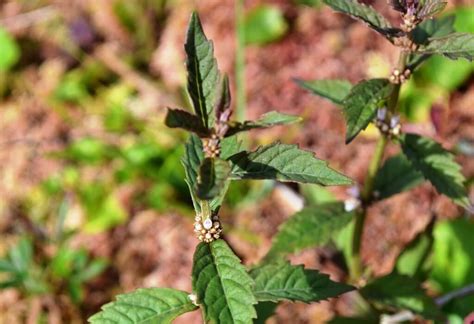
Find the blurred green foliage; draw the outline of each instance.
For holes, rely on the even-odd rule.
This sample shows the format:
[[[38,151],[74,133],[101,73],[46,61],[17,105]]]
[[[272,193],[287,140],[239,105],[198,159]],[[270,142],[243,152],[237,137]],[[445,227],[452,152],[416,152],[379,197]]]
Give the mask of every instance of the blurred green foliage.
[[[262,4],[254,8],[246,14],[244,25],[245,35],[245,40],[246,44],[263,45],[277,40],[284,36],[288,28],[288,25],[280,9],[274,6],[266,5]]]
[[[13,37],[5,30],[0,26],[0,73],[7,71],[15,65],[19,61],[21,53],[18,45]]]

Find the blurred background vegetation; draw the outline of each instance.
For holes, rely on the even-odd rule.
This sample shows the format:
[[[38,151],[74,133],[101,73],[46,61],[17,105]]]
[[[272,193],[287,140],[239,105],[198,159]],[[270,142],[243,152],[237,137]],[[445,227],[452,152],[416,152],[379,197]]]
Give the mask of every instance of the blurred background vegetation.
[[[362,179],[377,131],[370,128],[350,147],[343,147],[343,122],[334,106],[308,95],[293,85],[290,78],[349,78],[352,82],[368,77],[387,76],[396,55],[390,46],[356,23],[321,7],[318,0],[253,1],[125,0],[94,1],[0,0],[0,257],[0,323],[80,323],[117,293],[143,286],[170,286],[188,290],[192,248],[196,243],[192,233],[193,210],[180,161],[185,138],[183,132],[167,129],[162,122],[166,107],[189,107],[185,87],[183,41],[189,12],[198,8],[209,37],[214,40],[220,69],[230,74],[237,103],[236,117],[254,117],[273,109],[305,116],[305,123],[288,128],[254,133],[246,142],[252,146],[280,138],[285,142],[296,141],[353,178]],[[432,294],[441,294],[474,282],[474,221],[442,198],[436,198],[432,188],[424,185],[412,196],[397,197],[373,210],[368,231],[379,238],[365,238],[367,250],[364,258],[376,274],[390,272],[400,251],[436,219],[428,286]],[[403,89],[401,105],[407,127],[437,138],[458,154],[472,189],[474,144],[474,63],[433,57]],[[232,185],[223,211],[226,233],[238,253],[250,264],[265,252],[280,222],[304,203],[314,203],[347,196],[344,188],[299,187],[250,182]],[[281,306],[272,321],[280,324],[296,318],[303,323],[324,323],[337,313],[349,316],[354,308],[349,299],[313,305]],[[329,248],[305,253],[296,260],[321,268],[340,280],[343,276]],[[455,15],[457,31],[474,33],[474,6],[467,1],[450,1],[447,14]],[[446,310],[455,324],[474,309],[474,296],[447,304]],[[396,22],[398,15],[388,10],[384,0],[371,2]],[[409,270],[409,257],[396,265]],[[192,314],[182,323],[196,321]]]

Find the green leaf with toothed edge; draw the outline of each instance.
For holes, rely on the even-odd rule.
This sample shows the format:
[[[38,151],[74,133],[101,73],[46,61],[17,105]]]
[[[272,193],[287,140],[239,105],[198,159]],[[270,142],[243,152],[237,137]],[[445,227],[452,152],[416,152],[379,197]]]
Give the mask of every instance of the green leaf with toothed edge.
[[[290,115],[280,113],[275,111],[271,111],[261,116],[258,120],[254,121],[234,122],[229,122],[229,129],[226,134],[226,136],[231,136],[237,133],[254,129],[260,129],[267,128],[280,125],[285,125],[299,122],[303,119],[301,117]]]
[[[402,192],[407,191],[423,182],[424,178],[422,174],[412,166],[411,162],[402,154],[389,158],[378,171],[375,178],[374,189],[374,195],[377,200],[381,200]]]
[[[283,300],[298,301],[307,303],[320,301],[335,297],[354,289],[354,287],[345,284],[332,281],[328,275],[320,273],[319,271],[310,269],[305,269],[303,265],[292,265],[286,261],[277,261],[272,263],[262,265],[255,268],[250,271],[250,276],[255,280],[254,294],[258,301],[267,301],[278,302]]]
[[[321,80],[307,81],[296,79],[295,78],[295,82],[301,87],[312,92],[314,94],[327,99],[334,103],[338,105],[342,105],[344,100],[350,92],[353,86],[349,81],[345,80]]]
[[[336,11],[349,15],[355,18],[363,21],[368,24],[371,28],[389,38],[401,34],[401,30],[392,27],[386,18],[377,12],[373,7],[360,3],[356,0],[323,0],[324,3],[329,6]]]
[[[187,55],[187,59],[186,63],[188,75],[188,92],[191,98],[196,115],[202,120],[202,124],[208,129],[214,127],[215,117],[213,113],[214,105],[218,95],[217,92],[219,88],[220,76],[218,69],[217,62],[214,56],[214,50],[212,42],[208,40],[204,33],[198,14],[194,12],[191,17],[188,28],[185,46],[185,51]]]
[[[202,163],[199,169],[199,174],[197,188],[197,196],[201,199],[206,200],[210,200],[216,197],[223,190],[226,185],[227,180],[230,173],[230,165],[227,161],[217,158],[205,158]]]
[[[462,58],[472,61],[474,60],[474,34],[466,33],[453,33],[448,35],[429,39],[427,44],[419,47],[416,51],[417,54],[424,54],[433,55],[435,54],[442,55],[454,60]]]
[[[372,80],[363,81],[354,86],[347,97],[344,99],[343,108],[343,112],[346,122],[347,127],[346,136],[346,144],[350,143],[359,133],[361,131],[365,129],[373,119],[376,113],[377,109],[383,107],[387,102],[393,88],[393,85],[386,79],[370,79]]]
[[[326,244],[333,236],[347,225],[354,216],[354,212],[346,212],[343,203],[328,203],[315,206],[307,207],[295,214],[280,226],[277,234],[273,237],[272,246],[265,259],[268,260],[291,253],[295,253],[307,248],[320,246]]]
[[[449,197],[457,204],[463,207],[468,208],[470,204],[465,186],[466,179],[461,172],[461,166],[455,162],[454,155],[445,150],[441,145],[429,138],[414,134],[404,134],[400,139],[403,152],[415,168],[422,173],[425,178],[431,182],[437,191]]]
[[[192,274],[192,283],[193,289],[204,312],[205,321],[211,323],[227,323],[248,324],[252,324],[252,319],[256,318],[256,312],[254,307],[256,300],[252,292],[252,288],[254,283],[239,259],[230,248],[224,240],[216,240],[209,244],[201,243],[197,246],[194,256]]]
[[[186,111],[177,109],[168,109],[167,114],[165,120],[165,125],[171,128],[179,128],[184,129],[188,131],[193,132],[203,137],[208,136],[210,132],[202,123],[199,117]]]
[[[319,184],[324,185],[344,185],[351,184],[352,180],[338,172],[328,167],[328,163],[322,160],[317,159],[312,152],[306,151],[301,149],[296,145],[290,145],[277,142],[272,144],[260,147],[256,151],[250,152],[241,152],[230,157],[229,160],[232,164],[231,179],[266,179],[284,181]]]
[[[157,323],[164,324],[171,323],[174,319],[180,315],[198,309],[191,301],[187,292],[166,288],[143,288],[127,294],[118,295],[115,301],[103,306],[101,311],[88,319],[88,322],[94,324],[102,324],[106,323],[115,324],[150,324]]]

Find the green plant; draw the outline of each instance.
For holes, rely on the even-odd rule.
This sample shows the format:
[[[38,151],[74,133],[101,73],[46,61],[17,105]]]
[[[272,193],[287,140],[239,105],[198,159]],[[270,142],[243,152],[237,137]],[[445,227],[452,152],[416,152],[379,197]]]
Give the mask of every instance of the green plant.
[[[361,240],[368,208],[376,202],[413,188],[426,180],[430,182],[440,194],[444,194],[468,213],[474,211],[467,195],[466,180],[461,172],[461,167],[455,162],[454,155],[431,138],[401,131],[399,99],[402,84],[409,80],[413,72],[432,56],[441,55],[452,60],[462,59],[474,60],[474,34],[454,32],[454,15],[429,20],[445,8],[447,2],[440,0],[411,1],[405,0],[389,0],[393,9],[401,13],[402,21],[400,27],[394,27],[379,13],[369,6],[361,4],[355,0],[324,0],[326,4],[338,12],[344,13],[364,22],[400,49],[398,64],[389,78],[364,80],[355,85],[345,80],[319,80],[311,81],[295,80],[299,85],[317,95],[327,99],[341,107],[347,125],[346,140],[347,145],[372,122],[379,128],[380,135],[364,182],[355,198],[347,202],[350,208],[355,210],[355,222],[351,224],[340,234],[326,232],[326,236],[333,237],[343,249],[350,269],[352,282],[364,286],[359,293],[369,302],[376,314],[406,309],[428,319],[438,319],[442,317],[439,306],[420,289],[421,282],[427,280],[426,271],[427,258],[432,254],[432,226],[428,227],[426,235],[422,235],[415,244],[401,254],[395,271],[388,276],[372,279],[369,270],[362,264],[360,256]],[[311,229],[300,225],[310,217],[315,217],[313,212],[312,216],[296,215],[286,223],[276,237],[276,242],[283,241],[288,238],[288,232],[294,238],[301,237],[286,248],[303,243],[297,248],[305,248],[322,242],[302,241],[303,232]],[[390,142],[399,146],[401,150],[399,154],[384,160],[386,146]]]
[[[293,265],[278,256],[285,251],[285,244],[276,244],[268,258],[253,268],[247,270],[222,237],[223,231],[219,218],[219,210],[231,180],[264,179],[326,185],[347,185],[353,183],[349,178],[328,167],[327,163],[316,158],[312,153],[291,145],[278,142],[250,151],[245,150],[236,135],[249,130],[287,124],[299,121],[298,117],[272,112],[266,114],[256,121],[231,121],[230,95],[228,78],[220,75],[213,54],[213,45],[205,36],[197,14],[193,14],[189,25],[185,49],[187,55],[188,91],[195,113],[169,108],[165,123],[170,127],[184,129],[192,133],[187,143],[183,163],[189,188],[196,213],[194,228],[200,242],[195,250],[192,274],[192,293],[166,288],[147,288],[117,297],[117,301],[103,306],[103,310],[89,319],[90,323],[168,323],[181,314],[200,308],[203,312],[203,320],[208,323],[252,323],[257,317],[260,321],[268,312],[268,302],[275,303],[284,300],[314,302],[339,295],[354,288],[348,285],[331,281],[328,276],[299,265]],[[323,217],[333,212],[341,215],[334,219],[314,220],[327,228],[340,227],[350,220],[351,213],[345,213],[343,204],[335,202],[315,211]],[[321,242],[328,239],[322,230]]]

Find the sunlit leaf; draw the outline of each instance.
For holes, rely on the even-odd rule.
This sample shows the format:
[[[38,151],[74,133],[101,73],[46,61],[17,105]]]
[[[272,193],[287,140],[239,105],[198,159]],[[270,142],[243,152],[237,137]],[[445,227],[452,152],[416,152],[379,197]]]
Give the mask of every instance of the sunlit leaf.
[[[349,94],[353,86],[349,81],[345,80],[323,80],[305,81],[296,79],[295,82],[301,87],[310,91],[314,94],[327,99],[334,103],[338,105],[343,105],[343,101]]]
[[[200,243],[197,247],[194,256],[192,275],[193,292],[197,295],[198,303],[201,304],[204,311],[205,321],[211,323],[231,323],[248,324],[252,323],[252,319],[256,317],[256,312],[254,306],[256,302],[255,298],[252,292],[253,284],[253,280],[248,274],[238,258],[229,247],[225,241],[221,240],[216,240],[209,244],[205,243]]]

